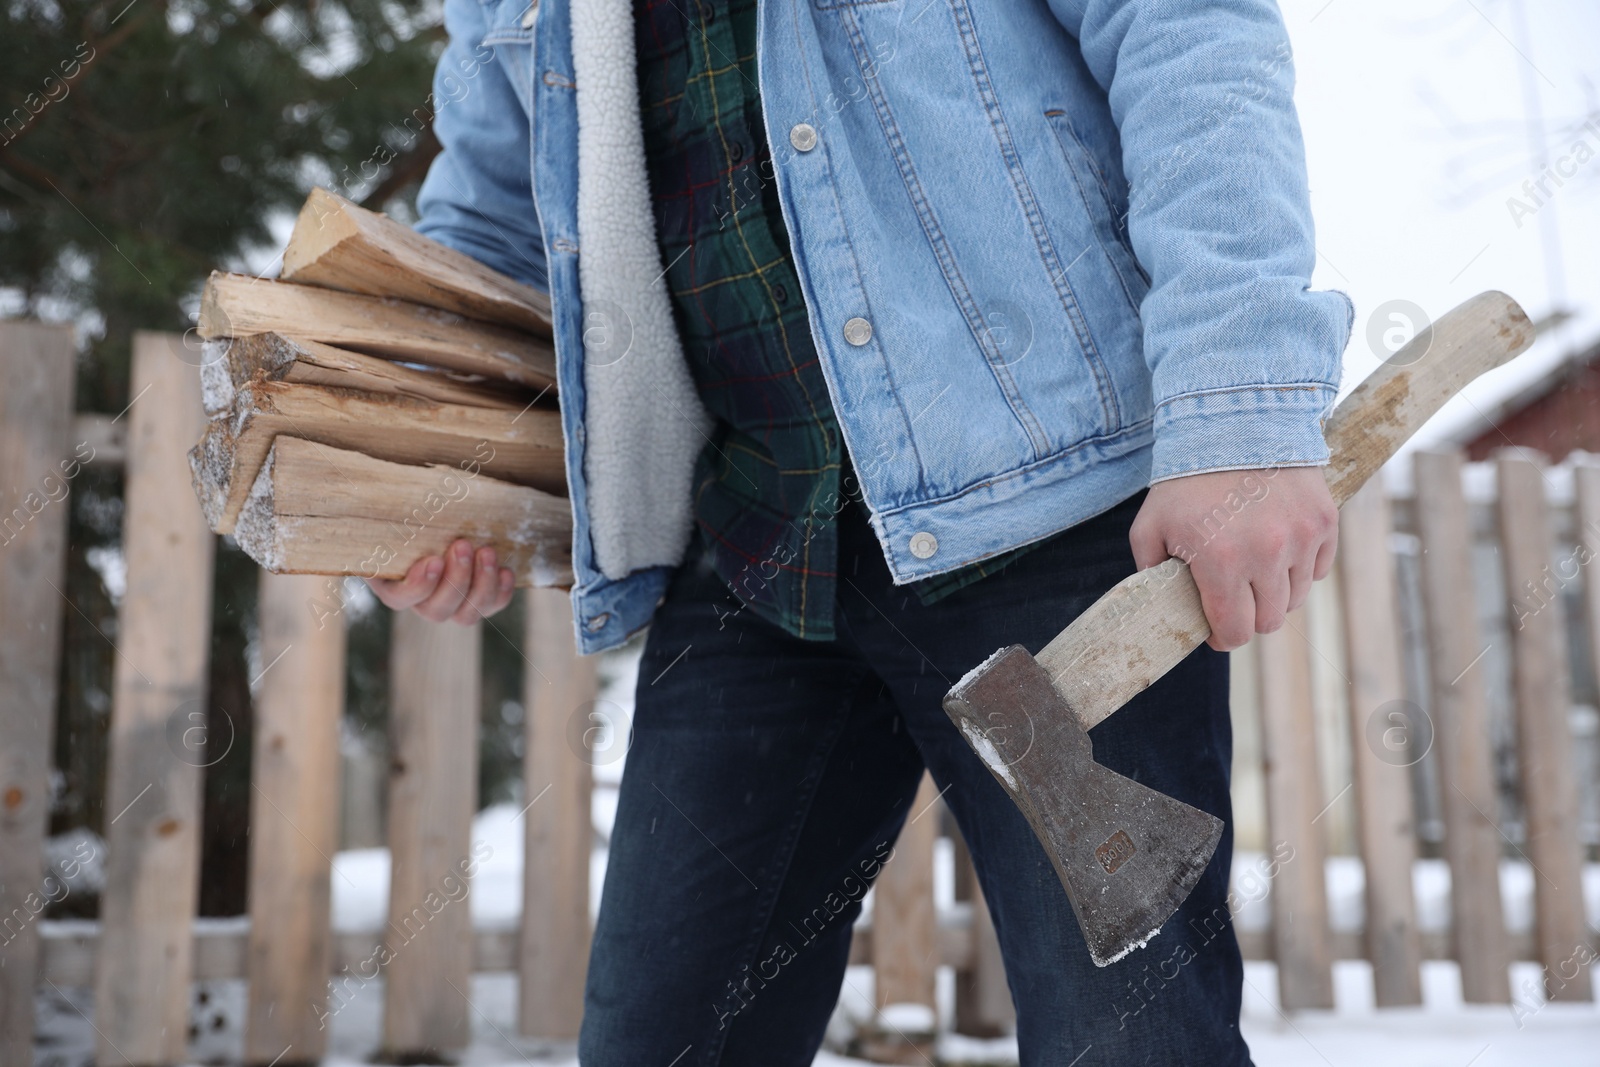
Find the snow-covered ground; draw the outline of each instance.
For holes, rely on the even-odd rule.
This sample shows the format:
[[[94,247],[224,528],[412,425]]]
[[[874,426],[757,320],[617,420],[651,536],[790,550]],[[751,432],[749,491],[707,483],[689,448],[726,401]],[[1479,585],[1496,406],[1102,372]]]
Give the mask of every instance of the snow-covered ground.
[[[1333,1012],[1303,1012],[1285,1018],[1275,1008],[1275,967],[1269,963],[1247,963],[1243,1029],[1258,1067],[1588,1067],[1600,1061],[1600,1016],[1593,1005],[1549,1005],[1519,1023],[1506,1008],[1463,1007],[1459,1002],[1459,982],[1453,963],[1431,963],[1424,965],[1425,1008],[1376,1012],[1371,1007],[1371,973],[1364,963],[1340,963],[1335,972],[1339,1009]],[[465,1067],[577,1067],[572,1045],[519,1038],[515,1029],[515,978],[510,975],[480,975],[472,983],[474,1043],[459,1062]],[[47,991],[41,997],[39,1067],[88,1067],[94,1034],[80,1013],[93,1014],[87,990]],[[192,1044],[193,1064],[237,1062],[244,1002],[243,982],[208,983],[196,1018],[207,1025]],[[331,1023],[330,1052],[322,1067],[361,1067],[369,1062],[381,1031],[382,980],[368,985]],[[981,1041],[948,1035],[939,1044],[941,1065],[1015,1064],[1015,1041]],[[852,968],[847,977],[844,1002],[862,1006],[870,1001],[871,968]],[[817,1067],[843,1067],[863,1062],[824,1051],[815,1061]],[[1520,964],[1517,981],[1533,979],[1537,968]]]

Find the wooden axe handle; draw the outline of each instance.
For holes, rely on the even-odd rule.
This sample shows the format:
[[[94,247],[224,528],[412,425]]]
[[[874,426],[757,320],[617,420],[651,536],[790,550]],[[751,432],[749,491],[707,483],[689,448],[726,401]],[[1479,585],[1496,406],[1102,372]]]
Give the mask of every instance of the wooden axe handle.
[[[1526,314],[1508,295],[1493,291],[1475,296],[1422,331],[1346,397],[1327,422],[1325,434],[1332,455],[1325,472],[1335,504],[1342,506],[1441,406],[1480,374],[1503,364],[1530,346],[1536,333]],[[1186,563],[1173,558],[1121,581],[1035,656],[1087,731],[1173,668],[1208,638],[1210,632],[1197,589]]]

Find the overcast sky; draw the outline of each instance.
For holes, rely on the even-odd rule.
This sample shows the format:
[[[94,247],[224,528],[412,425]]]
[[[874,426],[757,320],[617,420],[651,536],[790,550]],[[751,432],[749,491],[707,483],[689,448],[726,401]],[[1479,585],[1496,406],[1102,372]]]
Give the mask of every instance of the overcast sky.
[[[1297,65],[1297,98],[1306,140],[1320,255],[1315,285],[1345,289],[1356,303],[1357,317],[1344,367],[1346,391],[1378,365],[1366,338],[1369,319],[1386,300],[1409,299],[1434,318],[1477,292],[1497,287],[1511,294],[1538,320],[1559,302],[1580,317],[1508,367],[1487,376],[1430,425],[1422,440],[1486,424],[1481,413],[1577,348],[1600,338],[1600,121],[1600,2],[1581,0],[1281,0]],[[1573,175],[1537,206],[1522,184],[1541,175],[1535,154],[1541,148]],[[1514,196],[1533,211],[1514,216],[1507,203]]]

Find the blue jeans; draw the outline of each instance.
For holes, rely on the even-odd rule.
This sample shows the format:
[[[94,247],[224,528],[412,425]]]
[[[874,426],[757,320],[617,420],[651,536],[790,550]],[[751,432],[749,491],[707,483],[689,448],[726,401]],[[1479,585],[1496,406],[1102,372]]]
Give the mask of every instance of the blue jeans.
[[[1227,656],[1203,648],[1091,733],[1098,762],[1231,822],[1211,865],[1181,910],[1147,946],[1106,969],[1093,966],[1064,890],[1024,818],[947,719],[940,703],[950,684],[1004,643],[1037,649],[1134,567],[1127,535],[1142,493],[1032,550],[1007,568],[926,607],[891,581],[880,549],[854,503],[841,513],[836,641],[800,641],[740,607],[697,550],[679,567],[655,618],[641,663],[634,720],[588,974],[579,1056],[584,1067],[733,1067],[811,1064],[840,991],[861,896],[892,848],[926,766],[966,839],[1001,944],[1024,1065],[1249,1065],[1238,1027],[1243,967],[1225,902],[1232,845]]]

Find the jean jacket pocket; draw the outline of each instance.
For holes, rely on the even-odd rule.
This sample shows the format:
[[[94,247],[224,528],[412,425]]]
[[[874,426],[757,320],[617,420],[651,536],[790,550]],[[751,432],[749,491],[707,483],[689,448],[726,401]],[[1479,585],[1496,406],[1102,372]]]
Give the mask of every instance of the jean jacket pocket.
[[[1137,315],[1141,301],[1149,287],[1149,277],[1137,260],[1128,237],[1126,215],[1118,212],[1103,172],[1074,130],[1066,112],[1060,109],[1052,109],[1045,112],[1101,245],[1117,273],[1128,300]]]

